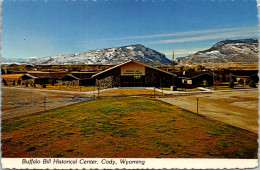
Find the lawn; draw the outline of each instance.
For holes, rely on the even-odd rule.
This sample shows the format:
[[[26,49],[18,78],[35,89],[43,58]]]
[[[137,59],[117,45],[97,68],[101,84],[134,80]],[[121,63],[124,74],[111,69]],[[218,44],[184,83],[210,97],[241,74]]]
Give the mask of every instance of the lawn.
[[[94,158],[101,157],[111,157],[115,158],[119,157],[170,158],[257,158],[257,134],[244,130],[216,121],[207,118],[154,99],[138,97],[107,97],[80,103],[27,116],[2,121],[2,157],[90,157]]]
[[[1,77],[3,79],[10,80],[11,81],[16,80],[17,81],[19,77],[20,77],[24,74],[2,74]]]
[[[101,96],[104,95],[102,96],[107,96],[112,95],[116,96],[133,95],[144,95],[152,97],[154,96],[154,91],[155,93],[155,95],[163,95],[163,93],[156,91],[148,89],[141,89],[135,88],[137,89],[116,89],[108,90],[100,92]]]

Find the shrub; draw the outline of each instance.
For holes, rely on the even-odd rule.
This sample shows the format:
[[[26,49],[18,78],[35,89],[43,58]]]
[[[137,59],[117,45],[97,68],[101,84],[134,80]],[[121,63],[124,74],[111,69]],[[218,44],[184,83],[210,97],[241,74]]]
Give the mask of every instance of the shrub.
[[[244,85],[244,80],[242,79],[241,78],[238,82],[238,84]]]
[[[42,85],[42,88],[46,88],[46,84],[44,82]]]
[[[208,83],[207,82],[204,78],[203,83],[204,89],[206,87]]]
[[[25,150],[28,151],[34,151],[36,148],[36,146],[32,146],[30,147],[29,147]]]
[[[4,79],[2,79],[2,84],[3,82],[4,86],[8,86],[7,81]]]
[[[232,88],[235,86],[234,81],[232,78],[230,81],[229,87]]]
[[[249,83],[249,87],[256,88],[256,84],[255,84],[254,80],[251,80]]]

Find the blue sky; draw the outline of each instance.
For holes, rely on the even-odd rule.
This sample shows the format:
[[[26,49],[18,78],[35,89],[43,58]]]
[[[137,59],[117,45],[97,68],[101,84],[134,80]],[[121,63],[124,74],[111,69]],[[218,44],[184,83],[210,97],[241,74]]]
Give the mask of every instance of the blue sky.
[[[207,49],[219,41],[227,39],[254,38],[258,38],[258,31],[257,4],[255,0],[66,0],[7,0],[2,3],[2,56],[6,58],[23,58],[53,56],[60,54],[66,54],[77,53],[91,50],[135,44],[142,44],[165,54],[170,59],[173,49],[176,57],[181,57],[198,51]]]

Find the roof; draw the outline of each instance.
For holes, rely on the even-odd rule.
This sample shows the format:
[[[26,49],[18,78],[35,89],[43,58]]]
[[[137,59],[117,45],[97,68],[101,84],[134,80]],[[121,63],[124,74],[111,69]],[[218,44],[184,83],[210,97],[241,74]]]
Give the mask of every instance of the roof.
[[[79,78],[74,76],[75,75],[69,74],[66,75],[63,77],[62,78],[63,81],[66,77],[71,77],[77,80],[79,80]]]
[[[189,74],[188,74],[185,76],[180,77],[178,78],[192,79],[205,75],[213,76],[213,73],[211,72],[193,72]]]
[[[42,73],[27,73],[21,76],[20,78],[24,77],[22,76],[27,76],[33,79],[40,78],[61,78],[69,73],[48,73],[44,72]]]
[[[175,74],[165,71],[155,67],[153,67],[149,65],[139,62],[135,60],[129,60],[127,61],[122,63],[110,68],[100,72],[92,76],[93,77],[95,77],[106,72],[114,69],[121,66],[126,64],[132,62],[142,65],[146,67],[160,71],[171,75],[176,76]]]
[[[251,76],[243,75],[233,75],[234,77],[241,78],[249,78]]]
[[[38,78],[28,73],[25,74],[19,77],[21,78],[25,77],[29,77],[33,79],[34,79]]]
[[[79,79],[84,79],[91,78],[93,74],[94,76],[95,72],[78,72],[76,73],[71,73],[72,76],[73,74],[73,76],[78,78]]]

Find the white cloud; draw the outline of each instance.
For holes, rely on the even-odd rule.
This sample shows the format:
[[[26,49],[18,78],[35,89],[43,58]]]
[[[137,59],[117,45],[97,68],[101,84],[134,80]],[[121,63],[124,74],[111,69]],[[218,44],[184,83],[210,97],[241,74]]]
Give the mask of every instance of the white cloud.
[[[239,31],[242,32],[248,32],[253,30],[255,36],[257,27],[252,26],[248,27],[236,27],[224,28],[212,29],[200,30],[196,30],[181,32],[167,33],[163,34],[147,35],[133,36],[129,36],[107,39],[102,39],[98,41],[117,41],[122,40],[139,39],[150,39],[155,38],[172,37],[189,36],[201,34],[206,34],[223,33],[230,33]],[[164,40],[161,41],[164,42]],[[151,42],[153,42],[152,40]]]
[[[242,30],[238,29],[233,31],[224,32],[218,33],[220,32],[203,35],[195,36],[180,38],[170,39],[164,40],[160,40],[150,41],[146,43],[153,44],[161,44],[174,43],[178,43],[189,42],[205,40],[220,39],[234,38],[239,37],[253,37],[257,36],[257,31],[255,30]]]

